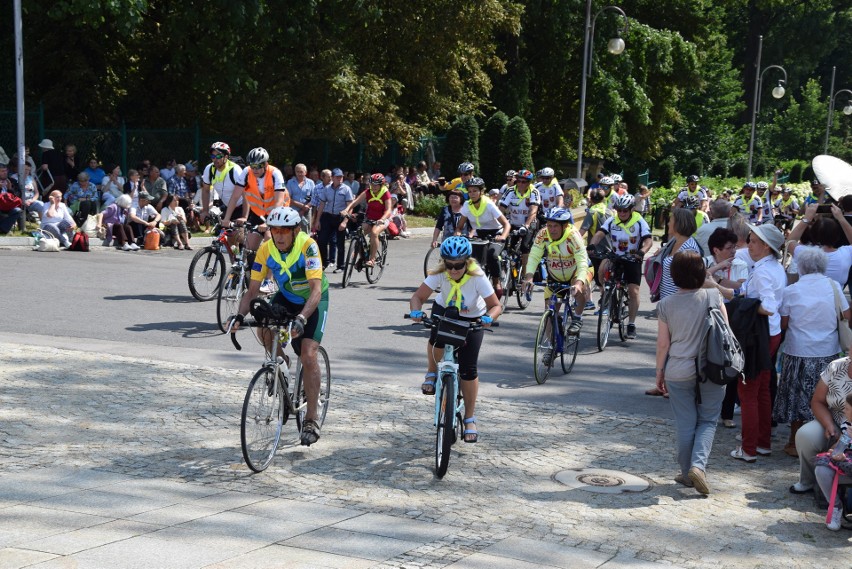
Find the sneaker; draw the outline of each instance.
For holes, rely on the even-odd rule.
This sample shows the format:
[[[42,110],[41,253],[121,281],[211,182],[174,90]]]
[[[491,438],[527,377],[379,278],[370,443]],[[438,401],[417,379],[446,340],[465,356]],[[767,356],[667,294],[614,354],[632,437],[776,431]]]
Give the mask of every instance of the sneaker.
[[[698,467],[692,466],[687,474],[689,478],[698,492],[705,495],[709,495],[710,489],[706,479],[705,472]]]
[[[789,492],[793,494],[804,494],[808,493],[813,492],[813,486],[808,487],[803,485],[799,482],[797,482],[789,487]]]
[[[582,319],[572,318],[571,324],[569,326],[567,331],[569,335],[579,335],[583,324]]]
[[[674,477],[674,481],[686,487],[691,488],[695,485],[689,477],[679,473]]]
[[[325,271],[326,270],[332,270],[332,272],[336,272],[336,264],[334,263],[329,263],[326,267]]]
[[[272,281],[269,279],[265,279],[260,288],[260,292],[265,294],[269,294],[270,293],[275,292]]]
[[[832,512],[830,521],[825,524],[827,528],[832,531],[839,531],[841,528],[841,523],[843,519],[842,512],[842,508],[834,508]]]
[[[734,421],[729,419],[723,420],[723,422],[724,428],[736,428],[736,425]]]
[[[135,251],[141,250],[140,249],[140,247],[138,245],[134,243],[130,243],[129,246],[130,246],[130,250]]]
[[[128,243],[126,241],[123,246],[122,245],[121,250],[125,251],[129,251],[134,250],[130,247],[132,246]]]
[[[735,404],[734,411],[734,415],[741,415],[741,408],[739,404]]]
[[[343,269],[336,266],[335,267],[332,272],[333,274],[337,274],[341,272],[342,272]]]
[[[746,462],[751,463],[756,462],[757,456],[748,454],[743,451],[742,447],[738,447],[732,451],[731,450],[730,456],[736,459],[742,460]]]
[[[630,322],[627,326],[627,328],[626,335],[627,339],[635,339],[636,337],[636,328],[635,324],[630,324]]]
[[[594,310],[596,307],[596,303],[595,305],[594,301],[589,300],[586,304],[584,310]]]
[[[771,449],[760,447],[756,447],[756,451],[758,455],[765,456],[771,455],[772,452]]]

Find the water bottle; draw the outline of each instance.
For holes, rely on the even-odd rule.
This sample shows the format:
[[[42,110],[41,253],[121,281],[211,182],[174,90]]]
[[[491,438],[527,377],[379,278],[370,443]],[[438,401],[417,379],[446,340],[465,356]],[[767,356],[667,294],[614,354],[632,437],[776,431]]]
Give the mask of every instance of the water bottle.
[[[547,269],[546,267],[546,263],[543,259],[540,263],[542,281],[547,281],[548,275]]]

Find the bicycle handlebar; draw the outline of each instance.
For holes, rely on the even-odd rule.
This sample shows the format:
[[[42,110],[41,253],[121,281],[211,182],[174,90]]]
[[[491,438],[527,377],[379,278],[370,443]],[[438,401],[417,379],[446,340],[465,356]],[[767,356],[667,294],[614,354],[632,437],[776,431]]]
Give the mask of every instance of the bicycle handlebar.
[[[252,319],[246,319],[240,324],[240,328],[276,327],[280,328],[290,326],[295,318],[295,316],[288,315],[284,318],[259,321]],[[225,332],[226,334],[230,333],[232,345],[240,352],[242,348],[236,338],[236,330],[232,330],[235,319],[232,317]]]
[[[637,257],[631,254],[625,255],[619,255],[613,252],[607,252],[600,254],[592,253],[587,251],[590,258],[615,260],[623,262],[632,263],[640,263],[645,259],[643,258]]]
[[[438,326],[443,317],[436,315],[430,317],[424,315],[421,319],[421,323],[425,326],[431,328]],[[487,330],[487,327],[478,318],[476,321],[472,321],[471,324],[470,331],[476,331],[482,329]],[[499,327],[499,322],[492,322],[489,327]],[[411,319],[410,314],[404,314],[403,319]]]

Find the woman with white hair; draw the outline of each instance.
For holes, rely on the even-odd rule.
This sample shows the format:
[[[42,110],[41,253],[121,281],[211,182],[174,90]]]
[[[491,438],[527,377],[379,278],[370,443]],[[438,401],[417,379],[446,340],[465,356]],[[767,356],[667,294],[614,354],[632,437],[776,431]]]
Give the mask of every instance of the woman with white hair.
[[[97,218],[98,235],[104,235],[107,246],[114,238],[116,248],[126,251],[138,250],[139,246],[135,243],[134,233],[130,221],[129,210],[132,200],[129,194],[122,194],[100,213]]]
[[[828,255],[820,247],[799,245],[797,249],[799,280],[786,288],[779,310],[781,317],[781,328],[786,330],[786,335],[781,374],[772,416],[778,423],[790,423],[791,428],[790,437],[784,449],[785,454],[798,457],[795,444],[796,433],[803,424],[814,419],[811,402],[815,387],[822,373],[841,350],[849,346],[840,346],[837,330],[835,299],[838,298],[847,326],[850,315],[849,305],[839,286],[825,274],[828,263]]]

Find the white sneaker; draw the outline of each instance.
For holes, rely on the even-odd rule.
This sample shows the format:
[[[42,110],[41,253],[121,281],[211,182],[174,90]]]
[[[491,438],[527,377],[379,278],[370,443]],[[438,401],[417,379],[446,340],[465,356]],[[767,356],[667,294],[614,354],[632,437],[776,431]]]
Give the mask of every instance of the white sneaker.
[[[132,249],[130,244],[126,242],[125,242],[123,246],[122,245],[121,250],[126,251],[131,251]]]
[[[742,460],[749,463],[756,462],[757,456],[748,454],[743,451],[742,447],[738,447],[732,451],[729,455],[736,459]]]
[[[832,531],[839,531],[841,528],[841,524],[843,517],[841,508],[834,508],[831,517],[830,521],[825,524],[827,528]]]
[[[275,292],[272,281],[268,279],[266,279],[262,284],[260,288],[260,292],[265,294],[269,294],[270,293]]]
[[[130,246],[130,250],[135,251],[137,251],[141,248],[135,243],[130,243],[129,246]]]
[[[336,264],[334,263],[329,263],[326,268],[326,270],[331,270],[333,273],[336,269]]]
[[[739,404],[735,404],[734,411],[734,415],[741,415],[741,408]]]

